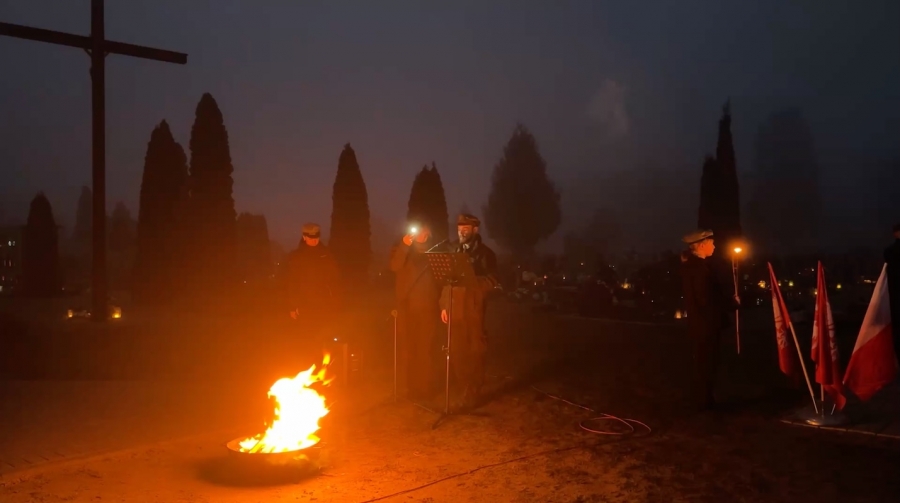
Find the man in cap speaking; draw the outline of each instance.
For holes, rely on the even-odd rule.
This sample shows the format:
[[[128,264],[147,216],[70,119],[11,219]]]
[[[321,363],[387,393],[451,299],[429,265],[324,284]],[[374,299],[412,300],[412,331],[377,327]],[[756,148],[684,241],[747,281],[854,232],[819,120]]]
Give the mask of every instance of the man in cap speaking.
[[[462,406],[468,408],[477,405],[484,379],[484,359],[487,348],[487,339],[484,324],[487,294],[498,285],[496,257],[494,252],[484,244],[479,233],[480,220],[471,214],[460,214],[457,220],[458,242],[449,244],[449,251],[466,254],[475,272],[475,286],[452,287],[452,310],[450,310],[451,288],[445,285],[440,298],[441,318],[444,323],[452,323],[451,364],[458,382],[464,386]]]
[[[687,319],[688,331],[693,343],[694,363],[694,379],[692,392],[697,406],[702,409],[711,409],[715,404],[713,392],[716,373],[718,368],[720,337],[721,333],[728,323],[728,313],[739,305],[739,296],[729,294],[727,288],[723,285],[708,259],[713,253],[715,248],[713,231],[708,230],[698,230],[687,235],[682,239],[690,248],[682,253],[682,274],[685,308],[688,314]]]
[[[291,317],[302,321],[306,330],[316,337],[324,337],[323,332],[334,320],[340,307],[340,278],[336,262],[328,249],[321,241],[320,226],[314,223],[305,223],[302,228],[302,239],[296,250],[292,251],[287,258],[287,286]]]

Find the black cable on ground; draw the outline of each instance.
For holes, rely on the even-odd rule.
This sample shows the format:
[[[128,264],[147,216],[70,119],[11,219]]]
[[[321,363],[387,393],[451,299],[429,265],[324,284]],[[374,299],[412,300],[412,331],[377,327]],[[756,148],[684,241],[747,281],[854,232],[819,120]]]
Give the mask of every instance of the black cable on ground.
[[[652,433],[652,428],[639,420],[628,418],[621,418],[607,413],[601,412],[552,394],[532,385],[530,388],[548,397],[592,413],[597,413],[601,415],[584,420],[579,423],[579,427],[584,430],[591,433],[603,435],[620,436],[625,435],[636,434],[635,424],[646,430],[646,434]],[[624,432],[620,432],[590,428],[586,424],[594,423],[601,421],[612,421],[621,423],[630,429]],[[509,380],[513,377],[506,376],[490,376]]]
[[[499,462],[480,466],[468,471],[454,474],[408,489],[364,501],[360,503],[372,503],[414,492],[437,484],[442,482],[474,473],[486,469],[521,461],[540,456],[565,452],[581,448],[595,447],[612,443],[610,440],[604,442],[582,443],[571,446],[538,452]],[[649,435],[653,430],[644,423],[634,419],[618,417],[607,413],[599,412],[600,416],[587,419],[580,422],[579,427],[584,430],[591,433],[609,436],[618,437],[623,441],[625,436],[637,433],[634,425],[638,425],[645,429]],[[619,432],[600,430],[585,426],[585,424],[599,421],[613,421],[621,423],[628,427],[630,431]],[[599,413],[593,409],[570,401],[542,390],[534,386],[529,386],[534,390],[548,397],[593,413]],[[512,380],[510,376],[490,376]]]
[[[360,503],[373,503],[420,490],[437,484],[442,482],[474,473],[486,469],[500,466],[540,456],[547,455],[569,451],[581,448],[586,448],[609,444],[611,441],[604,442],[582,443],[566,447],[543,451],[526,455],[516,458],[486,465],[480,466],[468,471],[458,473],[441,478],[416,487],[400,491],[372,499],[366,500]]]

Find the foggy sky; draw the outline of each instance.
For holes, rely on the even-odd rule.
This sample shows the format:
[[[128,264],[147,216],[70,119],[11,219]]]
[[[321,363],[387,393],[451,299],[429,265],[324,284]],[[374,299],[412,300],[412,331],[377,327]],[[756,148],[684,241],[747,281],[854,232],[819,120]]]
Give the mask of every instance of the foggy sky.
[[[551,175],[563,192],[564,228],[576,227],[601,200],[620,209],[628,240],[646,248],[667,247],[696,222],[696,195],[704,153],[714,153],[717,123],[723,101],[731,97],[738,168],[742,174],[751,168],[755,130],[769,113],[786,106],[800,106],[811,125],[823,173],[825,201],[851,205],[865,193],[837,194],[850,175],[836,159],[897,159],[900,134],[900,2],[892,1],[582,1],[318,1],[106,0],[106,32],[109,39],[189,53],[186,67],[112,55],[107,58],[108,209],[123,200],[135,216],[143,161],[152,128],[164,118],[186,150],[196,105],[203,92],[211,92],[222,110],[230,138],[237,210],[266,214],[271,236],[292,248],[304,220],[320,221],[327,233],[332,185],[341,148],[349,141],[356,151],[367,185],[376,228],[401,230],[412,177],[425,164],[435,161],[443,177],[451,216],[465,203],[478,213],[486,200],[491,170],[518,120],[535,133]],[[23,222],[30,198],[45,190],[59,218],[70,232],[80,186],[90,184],[90,102],[89,57],[80,50],[0,36],[0,202],[8,219]],[[1,21],[89,35],[89,0],[0,0]]]

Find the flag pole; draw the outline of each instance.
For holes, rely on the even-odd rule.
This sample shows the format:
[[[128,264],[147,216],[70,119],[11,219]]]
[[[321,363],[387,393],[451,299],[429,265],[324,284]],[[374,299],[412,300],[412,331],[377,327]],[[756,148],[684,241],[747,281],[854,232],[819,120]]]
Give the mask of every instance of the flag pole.
[[[737,259],[736,254],[740,252],[740,248],[735,248],[735,255],[732,256],[732,268],[734,288],[734,293],[735,297],[739,296],[737,266]],[[740,345],[739,322],[739,309],[735,308],[735,320],[736,342],[737,354],[740,354]]]
[[[814,391],[812,386],[798,341],[792,322],[790,321],[788,325],[791,331],[797,351],[804,377],[808,387],[816,415],[818,413],[818,409],[816,404]]]

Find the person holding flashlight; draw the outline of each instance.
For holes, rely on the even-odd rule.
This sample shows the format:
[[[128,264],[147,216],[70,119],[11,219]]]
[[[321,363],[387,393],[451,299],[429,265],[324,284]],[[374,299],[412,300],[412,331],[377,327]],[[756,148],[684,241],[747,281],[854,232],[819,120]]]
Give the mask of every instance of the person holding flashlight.
[[[434,365],[435,355],[431,351],[434,347],[437,326],[439,290],[433,276],[425,253],[431,246],[431,232],[429,226],[421,224],[410,225],[407,233],[391,251],[389,267],[396,274],[395,289],[397,308],[397,393],[414,401],[430,399],[436,390],[434,386]]]

